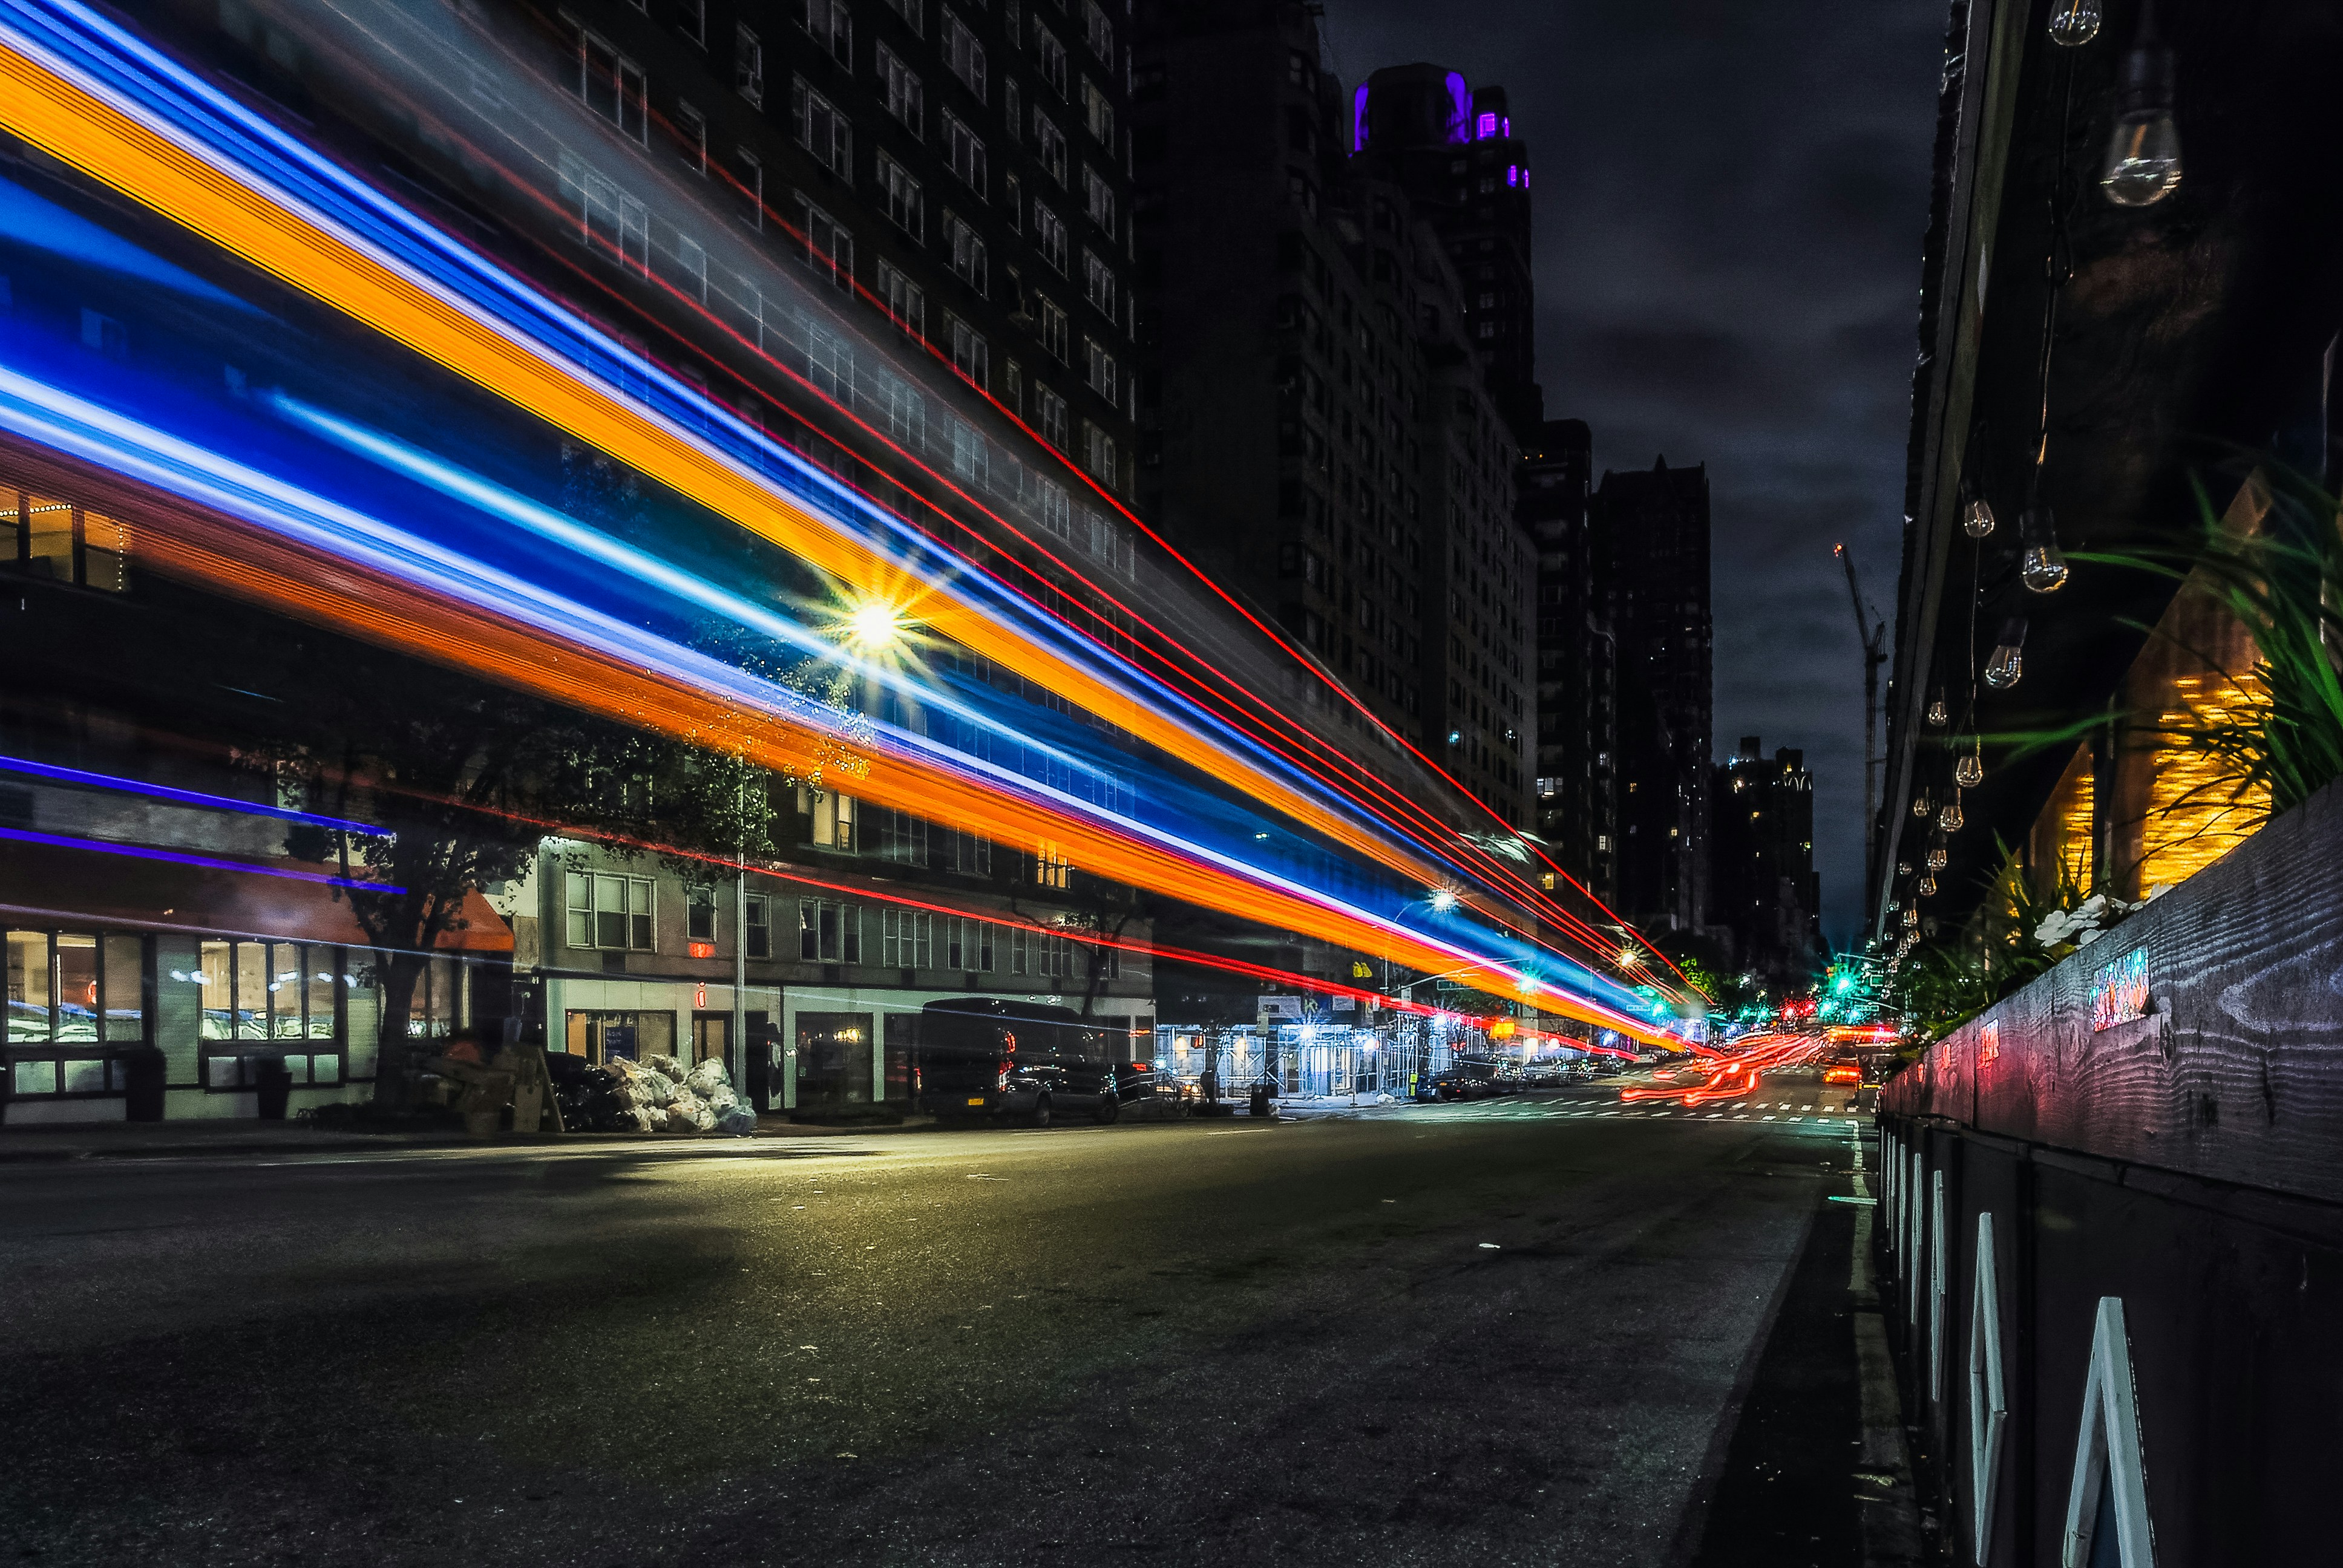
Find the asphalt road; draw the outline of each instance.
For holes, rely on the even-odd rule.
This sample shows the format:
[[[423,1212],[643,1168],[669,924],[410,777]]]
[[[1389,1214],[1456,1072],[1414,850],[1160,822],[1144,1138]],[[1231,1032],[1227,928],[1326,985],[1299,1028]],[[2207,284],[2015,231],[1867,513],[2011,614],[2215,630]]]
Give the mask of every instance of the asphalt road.
[[[1863,1563],[1870,1529],[1849,1290],[1861,1190],[1855,1123],[1812,1112],[1813,1087],[1769,1087],[1751,1103],[1662,1114],[1590,1101],[1506,1101],[1303,1123],[1191,1122],[531,1152],[417,1151],[327,1158],[97,1161],[0,1171],[0,1555],[37,1563]]]

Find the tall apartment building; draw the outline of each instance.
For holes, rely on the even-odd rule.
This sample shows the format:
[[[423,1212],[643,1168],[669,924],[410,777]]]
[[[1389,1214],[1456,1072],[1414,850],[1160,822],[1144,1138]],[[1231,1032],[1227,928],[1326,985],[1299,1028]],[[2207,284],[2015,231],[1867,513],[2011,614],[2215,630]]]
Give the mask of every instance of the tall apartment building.
[[[1513,440],[1475,344],[1466,293],[1441,236],[1410,199],[1398,161],[1383,159],[1355,102],[1324,70],[1312,8],[1280,0],[1166,0],[1140,8],[1141,53],[1134,102],[1141,284],[1150,302],[1153,375],[1141,493],[1169,537],[1276,617],[1377,714],[1512,823],[1529,824],[1533,779],[1528,693],[1532,575],[1530,545],[1513,518]]]
[[[1704,466],[1670,468],[1662,457],[1650,470],[1606,471],[1593,498],[1594,527],[1602,538],[1604,618],[1617,641],[1618,911],[1647,930],[1699,930],[1707,918],[1713,715],[1710,504]]]
[[[622,134],[666,149],[707,180],[709,200],[890,317],[1118,497],[1130,494],[1133,451],[1127,26],[1099,0],[578,0],[545,17],[575,54],[579,93],[604,107]]]
[[[1523,453],[1518,474],[1518,516],[1537,549],[1536,656],[1536,829],[1563,868],[1607,905],[1615,900],[1618,860],[1616,638],[1607,624],[1602,536],[1591,526],[1591,434],[1583,420],[1545,421]]]
[[[1493,85],[1469,88],[1462,75],[1433,65],[1414,64],[1376,70],[1353,94],[1353,141],[1403,186],[1416,212],[1438,235],[1463,286],[1468,335],[1480,359],[1485,383],[1521,444],[1530,446],[1543,420],[1543,394],[1535,379],[1529,160],[1526,144],[1513,135],[1504,88]]]
[[[1735,754],[1714,771],[1713,890],[1715,921],[1732,934],[1736,964],[1777,982],[1796,984],[1809,978],[1819,951],[1819,879],[1813,862],[1813,779],[1798,749],[1778,748],[1771,759],[1764,758],[1758,736],[1743,737]]]

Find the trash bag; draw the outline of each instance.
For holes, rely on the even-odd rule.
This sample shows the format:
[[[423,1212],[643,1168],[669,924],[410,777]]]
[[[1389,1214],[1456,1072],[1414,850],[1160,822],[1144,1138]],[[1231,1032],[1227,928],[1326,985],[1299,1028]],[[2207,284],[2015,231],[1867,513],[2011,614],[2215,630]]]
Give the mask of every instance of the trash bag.
[[[719,1086],[709,1091],[703,1093],[701,1097],[711,1110],[720,1114],[725,1111],[739,1103],[739,1097],[730,1087]]]
[[[650,1103],[659,1105],[670,1103],[682,1091],[679,1083],[673,1078],[652,1070],[642,1074],[639,1081],[649,1088],[651,1097]]]
[[[758,1131],[758,1119],[755,1111],[736,1099],[733,1103],[716,1112],[716,1129],[726,1135],[738,1136],[751,1136]]]
[[[676,1081],[683,1079],[689,1070],[689,1067],[671,1055],[651,1053],[641,1058],[641,1066],[650,1071]]]
[[[684,1087],[704,1100],[709,1099],[716,1092],[729,1088],[729,1082],[720,1060],[710,1059],[699,1063],[684,1080]]]

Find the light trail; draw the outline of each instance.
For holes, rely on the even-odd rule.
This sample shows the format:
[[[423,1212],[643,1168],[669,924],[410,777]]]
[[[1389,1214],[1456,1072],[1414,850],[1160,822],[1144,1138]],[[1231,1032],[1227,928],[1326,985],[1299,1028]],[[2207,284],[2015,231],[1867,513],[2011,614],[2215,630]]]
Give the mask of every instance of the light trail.
[[[51,781],[145,796],[169,803],[257,816],[376,838],[395,839],[395,833],[373,825],[112,775],[8,757],[0,757],[0,771],[44,779]]]
[[[0,369],[0,421],[47,447],[179,497],[204,513],[173,508],[141,528],[148,554],[178,576],[568,704],[731,751],[790,778],[806,776],[837,739],[823,709],[789,692],[240,465],[13,373]],[[1524,993],[1548,1010],[1643,1039],[1666,1039],[1665,1031],[1591,998],[1523,980],[1499,961],[1428,937],[1139,824],[1086,809],[1081,801],[936,750],[879,746],[853,786],[859,798],[918,814],[948,797],[960,819],[996,841],[1055,841],[1100,874],[1360,950],[1384,951],[1416,968],[1462,969],[1487,989]]]
[[[122,100],[96,80],[67,81],[71,69],[26,45],[7,63],[35,92],[13,108],[33,139],[258,265],[839,576],[866,587],[885,563],[829,519],[797,504],[668,417],[613,396],[595,370],[528,334],[550,323],[563,344],[598,337],[592,328],[508,277],[485,276],[478,260],[259,120],[118,34],[110,42],[151,74],[143,105]],[[1178,701],[1160,714],[1108,678],[1090,675],[1028,628],[1002,625],[982,607],[949,592],[932,618],[938,629],[1213,775],[1231,779],[1257,799],[1351,849],[1421,880],[1429,868],[1228,749],[1177,722]],[[297,176],[295,188],[337,203],[318,210],[250,169],[225,170],[162,116],[136,114],[176,93],[182,111],[195,102],[213,138],[257,143],[269,176]],[[366,219],[375,235],[415,242],[508,313],[485,320],[435,276],[422,276],[337,220]],[[88,34],[106,30],[79,6],[17,7],[18,15],[70,17]],[[764,441],[726,411],[700,398],[697,423],[713,407],[728,437]],[[657,392],[669,403],[691,400],[690,391],[659,371]],[[1585,937],[1593,932],[1555,906],[1549,918]],[[614,345],[595,342],[605,361],[619,356]]]
[[[0,827],[0,840],[211,869],[222,870],[337,888],[404,894],[406,888],[386,883],[345,878],[275,864],[241,861],[177,850],[32,830]]]

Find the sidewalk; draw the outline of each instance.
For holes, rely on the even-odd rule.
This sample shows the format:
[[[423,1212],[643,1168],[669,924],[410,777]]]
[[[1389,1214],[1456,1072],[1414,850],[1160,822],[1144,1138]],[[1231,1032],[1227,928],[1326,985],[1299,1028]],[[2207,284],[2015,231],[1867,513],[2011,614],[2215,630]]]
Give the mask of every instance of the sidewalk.
[[[0,1126],[0,1165],[90,1160],[367,1152],[424,1148],[537,1150],[628,1146],[680,1149],[699,1146],[737,1148],[750,1140],[717,1135],[580,1132],[470,1138],[459,1129],[422,1128],[411,1131],[364,1132],[319,1128],[294,1120],[278,1122],[237,1120]],[[821,1126],[794,1123],[776,1113],[761,1115],[756,1139],[799,1139],[900,1132],[921,1125]]]

